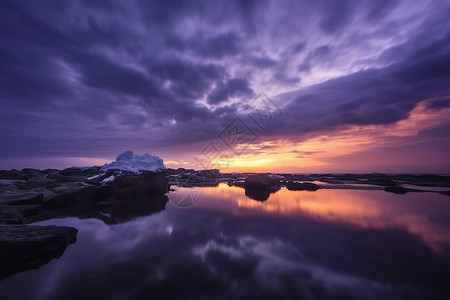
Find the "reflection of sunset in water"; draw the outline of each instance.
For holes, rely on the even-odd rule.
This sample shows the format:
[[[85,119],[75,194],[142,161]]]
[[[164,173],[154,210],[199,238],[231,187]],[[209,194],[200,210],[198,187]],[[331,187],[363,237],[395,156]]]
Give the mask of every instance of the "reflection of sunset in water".
[[[442,244],[450,242],[450,229],[432,220],[444,219],[450,214],[450,205],[447,197],[434,193],[410,193],[406,195],[397,195],[382,191],[340,190],[320,190],[315,192],[301,191],[290,191],[284,188],[271,195],[267,201],[263,202],[256,201],[245,196],[244,189],[237,187],[229,187],[225,184],[221,184],[217,187],[202,188],[202,197],[198,205],[210,209],[219,209],[237,215],[253,214],[258,213],[294,217],[311,218],[317,221],[354,225],[364,229],[400,229],[421,237],[424,242],[436,252],[440,252]]]

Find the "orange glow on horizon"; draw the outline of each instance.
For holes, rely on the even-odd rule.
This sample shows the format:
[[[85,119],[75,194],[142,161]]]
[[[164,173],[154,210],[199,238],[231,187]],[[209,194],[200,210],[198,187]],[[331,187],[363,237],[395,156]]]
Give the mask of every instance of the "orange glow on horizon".
[[[353,126],[323,134],[317,136],[298,143],[293,142],[288,138],[274,138],[269,141],[262,141],[256,144],[247,145],[243,154],[230,157],[226,164],[219,161],[213,161],[212,165],[218,167],[223,172],[305,172],[334,172],[338,171],[349,172],[358,167],[362,161],[355,159],[351,159],[351,155],[357,153],[362,154],[366,153],[366,157],[371,157],[371,152],[375,149],[382,147],[397,147],[402,145],[406,146],[411,143],[411,139],[416,137],[419,131],[438,125],[447,119],[450,114],[450,108],[434,111],[426,110],[429,100],[419,103],[406,119],[397,122],[393,124],[383,125]],[[391,163],[394,167],[403,153],[397,153],[397,158],[387,154],[384,159],[386,164]],[[347,161],[339,163],[332,160],[336,157],[348,156]]]

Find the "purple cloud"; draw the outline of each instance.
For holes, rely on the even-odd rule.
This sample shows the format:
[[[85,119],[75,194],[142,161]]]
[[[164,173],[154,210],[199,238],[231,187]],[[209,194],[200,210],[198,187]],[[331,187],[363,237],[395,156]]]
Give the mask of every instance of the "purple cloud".
[[[214,138],[232,120],[241,114],[242,101],[264,92],[273,97],[285,113],[261,138],[286,137],[296,140],[319,131],[353,125],[389,124],[406,118],[419,102],[433,97],[438,99],[428,105],[431,110],[448,108],[450,51],[450,31],[446,25],[450,7],[446,1],[423,1],[412,7],[408,1],[276,1],[134,1],[124,4],[118,1],[81,1],[65,3],[42,1],[35,3],[6,0],[0,11],[0,141],[0,168],[12,159],[27,157],[111,157],[125,149],[165,149],[205,142]]]

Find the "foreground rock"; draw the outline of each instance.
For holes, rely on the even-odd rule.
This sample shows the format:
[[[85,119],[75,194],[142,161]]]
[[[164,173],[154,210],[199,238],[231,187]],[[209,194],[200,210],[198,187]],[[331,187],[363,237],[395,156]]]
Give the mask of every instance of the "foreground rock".
[[[31,269],[37,268],[46,264],[53,258],[59,258],[64,252],[67,246],[75,242],[77,234],[77,229],[70,227],[44,226],[18,225],[0,225],[0,279],[7,277],[15,273]]]

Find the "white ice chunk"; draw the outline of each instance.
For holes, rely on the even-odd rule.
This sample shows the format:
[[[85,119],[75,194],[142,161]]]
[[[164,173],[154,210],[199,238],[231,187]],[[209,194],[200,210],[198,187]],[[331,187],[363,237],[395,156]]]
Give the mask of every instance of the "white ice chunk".
[[[161,158],[154,156],[150,155],[146,153],[142,155],[134,155],[132,151],[126,151],[118,156],[115,161],[109,164],[105,164],[101,169],[102,172],[112,169],[117,169],[122,170],[131,171],[135,173],[139,172],[140,170],[145,171],[156,171],[166,169]]]

